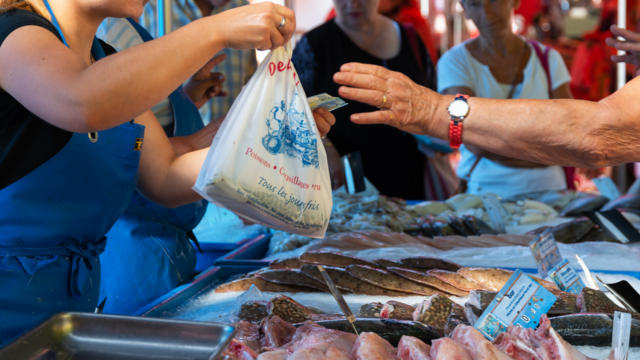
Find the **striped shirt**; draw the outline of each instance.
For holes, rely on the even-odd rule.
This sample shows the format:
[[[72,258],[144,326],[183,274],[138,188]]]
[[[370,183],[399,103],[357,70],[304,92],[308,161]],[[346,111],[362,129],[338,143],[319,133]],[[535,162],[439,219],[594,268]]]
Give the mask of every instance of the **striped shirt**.
[[[199,109],[205,124],[226,114],[235,99],[257,68],[257,64],[254,50],[245,50],[225,49],[220,52],[228,55],[225,61],[213,68],[213,72],[223,73],[225,77],[223,88],[228,94],[224,97],[214,97]],[[173,0],[172,5],[172,31],[202,17],[202,13],[193,0]],[[145,7],[140,23],[153,34],[157,34],[157,0],[150,0]],[[246,0],[231,0],[227,5],[214,9],[210,15],[216,14],[232,8],[249,4]]]

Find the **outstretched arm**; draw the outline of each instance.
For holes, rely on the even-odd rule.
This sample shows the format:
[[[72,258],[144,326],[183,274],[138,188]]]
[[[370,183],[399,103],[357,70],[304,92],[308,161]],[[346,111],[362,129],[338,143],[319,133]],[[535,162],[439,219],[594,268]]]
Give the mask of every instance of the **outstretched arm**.
[[[36,26],[24,26],[13,31],[0,46],[0,86],[33,113],[55,126],[69,131],[80,132],[104,130],[125,122],[139,115],[157,103],[209,61],[213,55],[224,47],[243,48],[274,48],[283,44],[289,39],[295,27],[294,14],[290,9],[270,3],[261,3],[236,8],[197,20],[161,38],[130,48],[89,65],[83,50],[65,47],[49,30]],[[278,26],[283,16],[287,19],[285,27],[278,30]]]
[[[463,142],[502,155],[544,164],[553,164],[582,167],[599,167],[640,160],[640,101],[636,98],[640,88],[640,79],[635,79],[620,90],[599,102],[563,99],[551,100],[505,100],[474,98],[469,99],[471,109],[470,114],[464,122]],[[340,96],[375,106],[382,105],[383,94],[387,97],[384,108],[374,112],[353,114],[351,120],[360,124],[384,123],[412,133],[427,134],[448,140],[449,118],[447,108],[454,96],[440,95],[416,84],[401,73],[393,72],[379,66],[355,63],[349,63],[342,66],[341,71],[334,75],[334,80],[343,86],[339,89]]]

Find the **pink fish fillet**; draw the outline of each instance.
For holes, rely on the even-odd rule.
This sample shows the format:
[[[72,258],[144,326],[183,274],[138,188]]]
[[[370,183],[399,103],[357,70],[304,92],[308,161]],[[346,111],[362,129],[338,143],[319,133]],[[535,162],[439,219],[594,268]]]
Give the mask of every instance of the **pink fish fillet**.
[[[453,340],[449,338],[440,338],[432,341],[430,356],[432,360],[472,360],[472,357],[464,347]]]
[[[269,350],[277,348],[289,343],[296,331],[296,328],[276,315],[266,318],[264,318],[261,325],[261,329],[263,336],[260,340],[263,350]]]
[[[297,360],[301,359],[316,360],[352,360],[350,354],[357,337],[353,334],[335,330],[328,329],[318,325],[308,322],[297,329],[288,343],[276,349],[260,354],[258,360]]]
[[[430,346],[426,344],[419,339],[415,337],[403,335],[398,344],[398,350],[397,357],[401,360],[430,360]]]
[[[352,355],[357,360],[397,360],[396,354],[397,352],[395,348],[387,341],[376,334],[371,332],[364,332],[360,334],[353,347]]]
[[[503,335],[496,339],[496,345],[501,349],[514,352],[518,357],[515,359],[556,360],[586,360],[590,359],[567,343],[551,326],[549,319],[543,314],[537,330],[529,329],[513,326],[509,327],[506,335]],[[535,351],[535,355],[527,356],[526,353],[531,350]]]
[[[489,341],[477,330],[471,326],[465,325],[458,325],[454,330],[451,336],[452,339],[466,348],[472,356],[473,360],[511,360],[512,358],[495,346]]]

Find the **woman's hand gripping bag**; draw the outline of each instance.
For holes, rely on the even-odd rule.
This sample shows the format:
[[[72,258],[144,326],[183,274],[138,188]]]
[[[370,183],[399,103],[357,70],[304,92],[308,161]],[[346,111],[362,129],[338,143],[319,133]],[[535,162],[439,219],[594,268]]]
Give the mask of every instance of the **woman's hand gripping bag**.
[[[291,50],[289,46],[271,51],[235,100],[213,141],[197,180],[194,189],[206,199],[230,210],[242,217],[275,229],[316,238],[324,237],[329,221],[332,205],[331,185],[326,154],[305,94],[291,60]]]

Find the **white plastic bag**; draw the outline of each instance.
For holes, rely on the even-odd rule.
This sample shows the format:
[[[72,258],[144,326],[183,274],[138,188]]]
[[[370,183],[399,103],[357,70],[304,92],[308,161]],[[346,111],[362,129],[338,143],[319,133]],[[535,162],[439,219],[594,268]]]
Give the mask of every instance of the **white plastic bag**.
[[[306,236],[320,238],[324,236],[330,216],[332,205],[331,185],[326,154],[305,94],[291,60],[291,48],[287,46],[276,49],[270,52],[234,102],[215,137],[197,180],[194,189],[206,199],[228,209],[245,218],[272,228]]]

